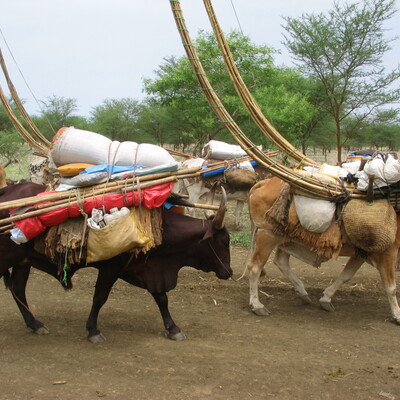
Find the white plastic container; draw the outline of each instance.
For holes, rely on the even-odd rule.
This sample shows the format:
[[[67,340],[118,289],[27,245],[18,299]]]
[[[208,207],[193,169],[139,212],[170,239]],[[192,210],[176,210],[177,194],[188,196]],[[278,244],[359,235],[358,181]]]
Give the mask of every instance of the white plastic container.
[[[124,216],[129,214],[130,210],[126,207],[122,207],[119,211],[118,208],[113,208],[109,210],[109,213],[104,215],[104,220],[107,226],[108,225],[109,225],[116,221],[118,219]]]

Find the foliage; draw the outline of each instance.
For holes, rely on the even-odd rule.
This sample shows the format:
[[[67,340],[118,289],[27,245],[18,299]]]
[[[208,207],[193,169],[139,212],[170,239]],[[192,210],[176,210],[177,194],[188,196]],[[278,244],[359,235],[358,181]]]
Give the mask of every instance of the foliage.
[[[346,132],[349,138],[366,120],[373,122],[378,115],[380,107],[400,101],[400,89],[392,86],[400,76],[400,68],[386,74],[382,64],[382,57],[390,48],[390,42],[395,39],[385,39],[383,23],[395,14],[395,0],[365,0],[359,3],[341,5],[336,1],[332,10],[325,14],[304,14],[298,19],[287,17],[285,29],[287,33],[285,44],[305,73],[321,83],[328,99],[327,110],[332,117],[335,124],[335,136],[339,163],[341,159],[341,148],[345,141],[342,135]],[[342,128],[347,124],[346,131]],[[351,123],[347,122],[351,116]]]
[[[140,142],[145,141],[142,135],[137,128],[137,123],[141,110],[140,105],[138,101],[130,98],[124,98],[120,99],[107,99],[100,105],[94,108],[91,114],[91,121],[92,129],[108,137],[113,140],[128,141],[128,140]]]
[[[148,138],[148,141],[160,145],[170,144],[179,145],[184,148],[192,143],[191,137],[186,134],[178,113],[176,109],[164,107],[156,102],[148,100],[142,104],[141,111],[137,123],[137,129]]]
[[[28,146],[23,146],[24,141],[15,129],[8,129],[6,130],[0,130],[0,156],[5,159],[14,161],[18,160],[25,155],[26,155],[29,150]]]
[[[373,121],[367,121],[356,130],[353,130],[348,142],[352,148],[359,146],[373,148],[378,150],[383,148],[394,151],[400,148],[400,114],[399,110],[384,110],[379,113]]]
[[[10,130],[13,129],[13,125],[4,108],[1,104],[0,107],[0,131]],[[12,102],[10,102],[11,104],[12,106]]]
[[[311,126],[310,121],[321,111],[313,105],[309,96],[319,89],[309,81],[310,88],[309,92],[300,90],[299,81],[304,81],[297,71],[286,68],[276,68],[273,63],[273,50],[265,46],[258,46],[252,43],[249,38],[237,32],[233,32],[226,36],[237,66],[244,80],[254,95],[259,105],[278,130],[283,130],[283,135],[295,141],[306,125]],[[156,72],[157,78],[144,80],[145,90],[154,103],[166,108],[174,115],[179,115],[181,129],[190,135],[198,150],[209,140],[217,138],[229,142],[234,141],[226,132],[222,123],[217,121],[204,96],[193,72],[186,58],[165,58],[165,62]],[[258,144],[268,144],[267,140],[260,134],[247,114],[236,93],[227,73],[215,39],[212,34],[201,32],[195,42],[197,51],[215,91],[220,97],[224,105],[245,133]]]
[[[18,160],[26,154],[28,150],[28,147],[22,145],[24,142],[14,127],[12,122],[5,110],[3,106],[0,106],[0,156],[6,161],[10,160],[13,161]],[[19,115],[17,110],[11,98],[8,101],[15,114],[18,116]]]
[[[39,116],[32,117],[32,120],[45,137],[46,136],[50,140],[60,128],[64,126],[75,126],[85,130],[88,124],[85,118],[74,115],[77,110],[77,103],[76,99],[53,96],[47,97],[45,101],[41,101],[42,108]]]
[[[230,244],[233,246],[240,246],[245,248],[249,248],[251,245],[251,234],[247,232],[241,231],[237,232],[232,232],[230,235]]]

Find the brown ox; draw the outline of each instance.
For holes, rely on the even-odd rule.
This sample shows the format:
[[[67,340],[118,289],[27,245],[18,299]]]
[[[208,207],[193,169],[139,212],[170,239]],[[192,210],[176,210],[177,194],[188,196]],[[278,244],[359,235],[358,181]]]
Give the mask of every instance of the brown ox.
[[[162,228],[162,243],[145,253],[140,253],[136,258],[130,253],[124,253],[111,259],[87,265],[98,269],[98,277],[96,283],[92,306],[87,322],[88,337],[91,342],[103,341],[104,338],[97,326],[98,317],[100,310],[107,300],[115,282],[121,279],[133,285],[147,290],[153,297],[158,306],[169,338],[175,340],[185,340],[185,335],[173,320],[169,312],[167,292],[175,288],[181,268],[189,266],[205,272],[214,272],[219,279],[228,279],[233,273],[230,264],[229,234],[224,224],[226,199],[224,195],[216,215],[206,220],[189,217],[161,208]],[[65,277],[59,269],[57,264],[35,249],[34,239],[20,245],[15,244],[8,235],[0,235],[0,278],[3,276],[28,327],[38,334],[44,334],[48,332],[43,323],[36,319],[29,309],[26,298],[25,289],[29,274],[30,267],[33,266],[60,280],[65,288],[71,288],[71,276],[78,270],[87,266],[84,259],[78,264],[70,265]],[[45,186],[27,182],[0,189],[0,202],[20,199],[36,195],[45,190]],[[6,210],[0,210],[0,218],[6,218],[10,213]]]
[[[258,283],[261,272],[272,251],[276,249],[274,262],[282,272],[293,284],[297,292],[305,303],[309,304],[310,300],[303,284],[290,268],[289,261],[290,254],[305,261],[306,253],[310,254],[310,250],[304,243],[291,241],[288,237],[280,236],[274,233],[272,226],[266,219],[266,214],[280,194],[284,182],[278,178],[271,178],[260,182],[253,186],[249,194],[249,202],[250,216],[256,228],[255,246],[250,260],[248,264],[249,277],[250,305],[254,313],[258,315],[268,315],[268,311],[259,299],[258,290]],[[350,257],[342,272],[333,284],[324,290],[323,294],[319,301],[322,308],[327,311],[333,311],[334,309],[331,303],[332,298],[341,285],[351,279],[365,261],[377,268],[380,274],[388,298],[392,316],[395,323],[400,324],[400,310],[396,296],[396,290],[395,271],[400,244],[400,216],[397,212],[397,232],[395,241],[391,247],[382,253],[369,253],[365,259],[357,255],[357,249],[342,238],[342,247],[339,255]]]

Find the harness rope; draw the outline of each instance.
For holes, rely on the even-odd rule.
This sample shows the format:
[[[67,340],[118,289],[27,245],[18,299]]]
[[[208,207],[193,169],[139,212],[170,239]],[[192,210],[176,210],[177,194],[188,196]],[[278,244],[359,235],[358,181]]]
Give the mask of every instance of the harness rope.
[[[211,244],[210,240],[208,240],[209,247],[210,247],[215,256],[218,260],[222,266],[225,270],[225,271],[229,273],[231,279],[236,282],[237,281],[234,277],[233,279],[233,274],[231,274],[226,266],[222,261],[216,252]]]

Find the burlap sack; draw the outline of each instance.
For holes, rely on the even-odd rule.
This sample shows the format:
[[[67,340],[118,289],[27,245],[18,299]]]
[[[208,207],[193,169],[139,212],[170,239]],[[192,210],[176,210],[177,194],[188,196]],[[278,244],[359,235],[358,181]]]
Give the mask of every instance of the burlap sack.
[[[342,245],[340,228],[339,224],[335,222],[331,223],[328,229],[321,233],[311,232],[302,227],[299,221],[294,204],[291,200],[290,185],[285,183],[280,194],[272,206],[266,214],[266,221],[271,224],[274,233],[281,235],[308,245],[311,251],[321,257],[328,259],[335,258],[339,255]]]
[[[133,209],[129,214],[116,220],[111,224],[101,229],[95,229],[89,228],[87,247],[87,263],[110,259],[115,256],[136,247],[144,247],[150,240],[139,228],[136,214]]]
[[[344,228],[352,244],[357,247],[369,253],[375,252],[380,253],[385,251],[394,243],[397,230],[397,222],[396,213],[388,200],[386,199],[375,200],[371,203],[364,200],[356,199],[351,199],[345,207],[343,215]]]
[[[249,190],[256,182],[257,178],[257,174],[253,171],[247,169],[241,168],[230,168],[226,169],[224,173],[226,181],[231,187],[237,190]]]

